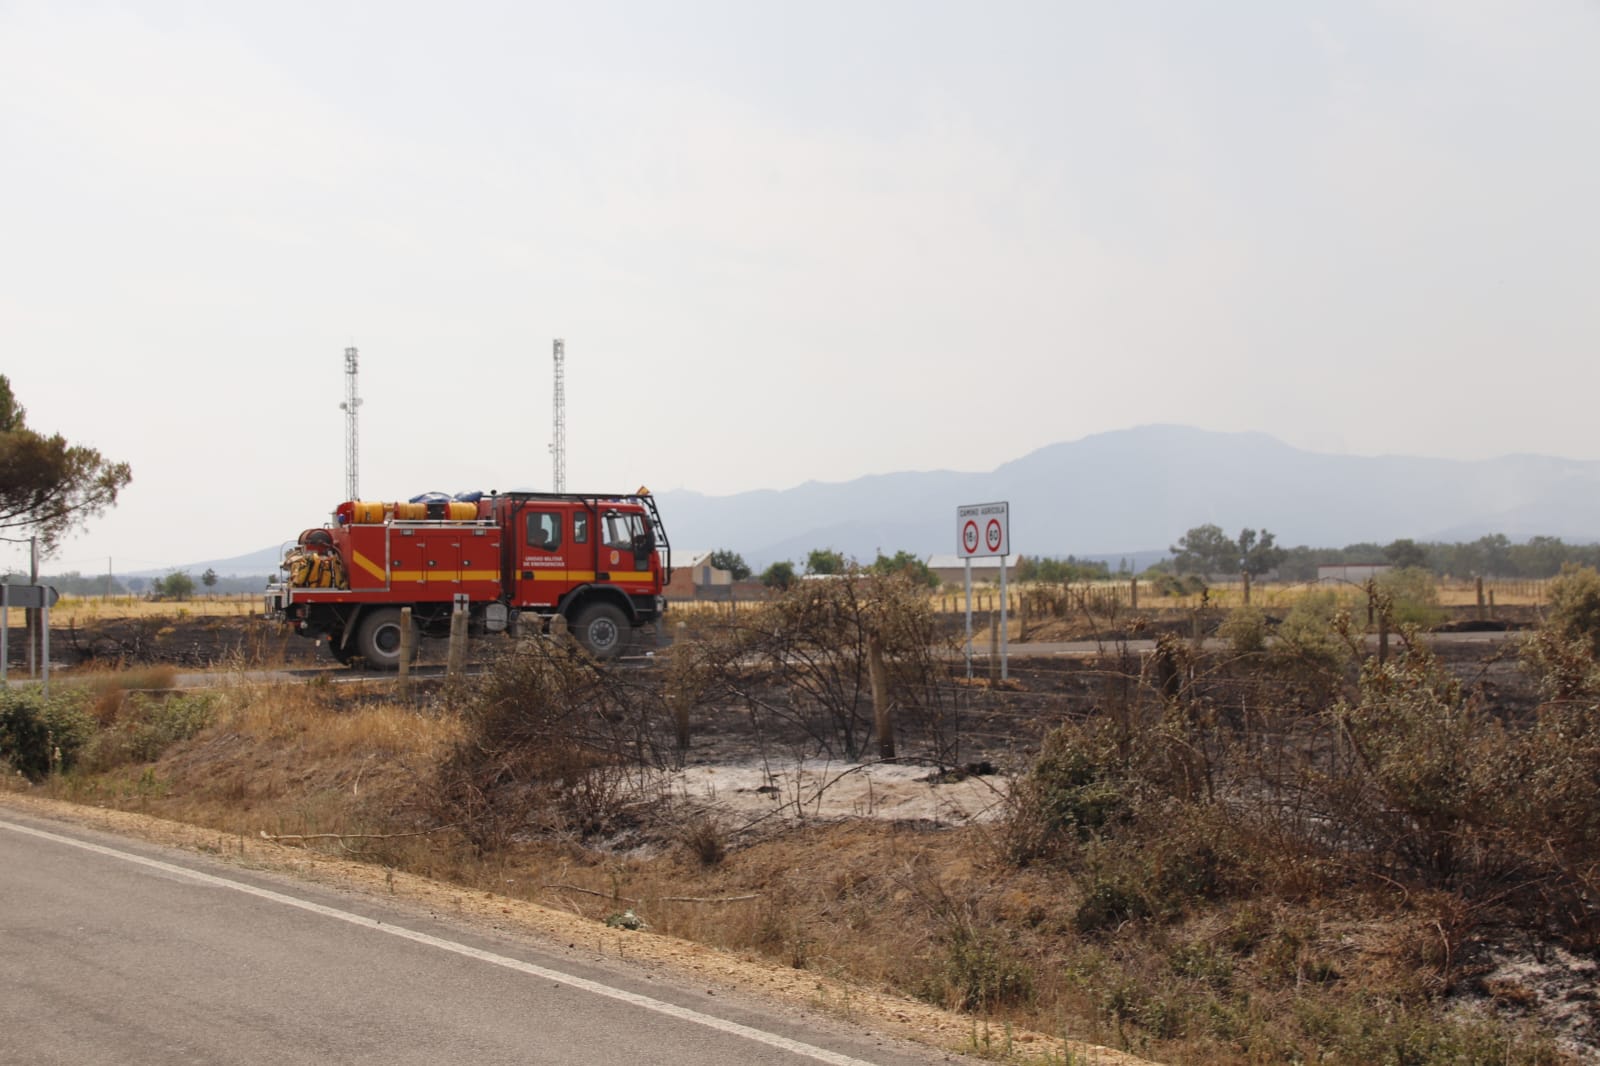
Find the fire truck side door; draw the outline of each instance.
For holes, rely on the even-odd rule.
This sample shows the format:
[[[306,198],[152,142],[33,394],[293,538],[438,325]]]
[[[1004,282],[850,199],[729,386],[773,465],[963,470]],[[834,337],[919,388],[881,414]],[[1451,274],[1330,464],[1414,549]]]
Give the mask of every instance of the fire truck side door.
[[[518,576],[522,602],[537,606],[553,606],[569,586],[567,555],[569,550],[564,509],[550,508],[530,508],[522,512],[518,534]]]

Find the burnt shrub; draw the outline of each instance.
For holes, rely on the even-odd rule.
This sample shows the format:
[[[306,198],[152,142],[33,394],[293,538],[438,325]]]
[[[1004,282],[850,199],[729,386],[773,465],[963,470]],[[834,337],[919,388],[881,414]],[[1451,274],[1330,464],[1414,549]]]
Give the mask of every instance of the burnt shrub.
[[[480,852],[497,851],[523,832],[555,832],[583,837],[617,830],[642,798],[640,769],[664,767],[672,746],[670,721],[657,691],[633,681],[627,672],[609,669],[564,643],[533,639],[500,657],[458,700],[463,722],[462,737],[442,761],[431,798],[436,820],[455,826]]]

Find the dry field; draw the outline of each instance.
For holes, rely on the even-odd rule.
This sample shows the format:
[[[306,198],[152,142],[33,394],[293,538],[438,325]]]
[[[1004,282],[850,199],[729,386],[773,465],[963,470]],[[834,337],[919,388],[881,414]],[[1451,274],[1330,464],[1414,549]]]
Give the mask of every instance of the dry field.
[[[387,681],[262,684],[225,668],[210,691],[137,693],[171,686],[173,670],[69,672],[87,714],[74,765],[46,751],[27,793],[207,827],[222,839],[259,841],[461,886],[512,908],[539,905],[591,922],[642,918],[637,945],[694,941],[731,959],[800,975],[816,1006],[876,1013],[943,1046],[1009,1062],[1091,1062],[1089,1044],[1177,1063],[1352,1062],[1556,1064],[1600,1058],[1600,1013],[1594,1002],[1595,947],[1582,921],[1558,936],[1550,930],[1593,906],[1563,887],[1600,871],[1510,851],[1510,830],[1461,827],[1460,858],[1411,852],[1370,789],[1402,787],[1339,754],[1402,708],[1377,707],[1369,723],[1328,710],[1338,698],[1366,705],[1353,660],[1325,641],[1287,652],[1203,653],[1170,638],[1153,655],[1119,650],[1114,638],[1099,659],[1015,661],[1009,685],[951,677],[948,659],[916,656],[945,626],[919,602],[869,588],[859,597],[772,605],[773,616],[741,604],[740,627],[710,614],[693,619],[685,645],[647,669],[596,671],[540,643],[474,682],[426,686],[400,701]],[[1514,645],[1452,649],[1449,676],[1414,675],[1454,731],[1464,706],[1490,707],[1525,729],[1540,699]],[[888,658],[900,746],[892,764],[871,759],[871,703],[855,623],[907,634]],[[241,647],[261,626],[241,615],[77,620],[79,626],[147,628],[182,646]],[[1428,773],[1468,773],[1510,735],[1491,731],[1450,741],[1477,745],[1459,766],[1428,764]],[[1343,829],[1336,848],[1320,828],[1355,812]]]

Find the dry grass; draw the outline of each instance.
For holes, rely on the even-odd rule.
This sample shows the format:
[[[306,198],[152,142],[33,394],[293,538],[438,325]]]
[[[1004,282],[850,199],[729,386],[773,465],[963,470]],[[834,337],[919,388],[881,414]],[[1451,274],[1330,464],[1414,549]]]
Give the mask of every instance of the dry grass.
[[[1564,1061],[1548,1040],[1500,1022],[1460,1023],[1442,1016],[1438,998],[1455,960],[1446,930],[1458,927],[1452,896],[1431,889],[1406,892],[1277,846],[1268,819],[1253,825],[1178,788],[1224,734],[1211,719],[1162,720],[1193,731],[1157,742],[1141,770],[1146,797],[1139,836],[1086,834],[1064,853],[1019,863],[1001,825],[955,829],[863,822],[779,821],[740,824],[674,797],[647,792],[622,798],[606,836],[584,836],[570,825],[535,832],[525,816],[493,848],[435,817],[440,767],[468,738],[460,710],[444,702],[396,704],[383,689],[325,684],[262,686],[241,683],[221,690],[211,726],[149,763],[54,779],[48,787],[72,799],[151,813],[253,838],[257,833],[601,920],[631,910],[653,929],[801,970],[887,987],[974,1013],[991,1032],[1026,1029],[1106,1043],[1170,1061],[1240,1064],[1273,1061],[1404,1061],[1421,1065],[1476,1061],[1538,1066]],[[1079,821],[1105,806],[1104,825],[1130,825],[1087,780],[1067,796]],[[971,1050],[993,1054],[1008,1050],[978,1039]],[[508,792],[494,802],[512,807],[526,798]],[[612,706],[589,717],[624,721]]]
[[[52,627],[119,619],[139,619],[159,617],[198,618],[221,617],[249,617],[262,612],[262,596],[258,592],[221,595],[201,595],[185,601],[155,600],[127,596],[102,598],[63,596],[51,610]],[[14,607],[9,613],[8,624],[19,629],[25,624],[25,611]]]

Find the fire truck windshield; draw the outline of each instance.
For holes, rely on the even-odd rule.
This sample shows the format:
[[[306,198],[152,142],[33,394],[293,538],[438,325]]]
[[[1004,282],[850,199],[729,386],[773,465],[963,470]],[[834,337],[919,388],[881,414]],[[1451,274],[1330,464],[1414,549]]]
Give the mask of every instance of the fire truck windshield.
[[[607,547],[626,550],[632,549],[634,535],[643,532],[644,527],[640,516],[636,514],[626,514],[615,512],[608,512],[604,517],[603,523],[604,531],[604,543]]]

